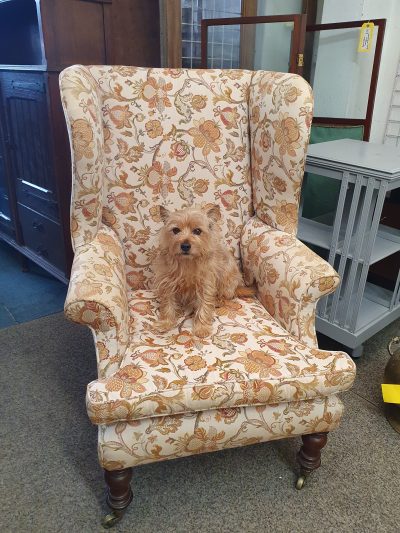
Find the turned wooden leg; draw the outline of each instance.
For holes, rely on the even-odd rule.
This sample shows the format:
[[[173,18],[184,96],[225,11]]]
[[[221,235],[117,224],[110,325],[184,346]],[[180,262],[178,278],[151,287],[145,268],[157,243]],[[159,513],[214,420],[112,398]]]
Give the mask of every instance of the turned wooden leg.
[[[300,466],[300,476],[297,481],[296,488],[300,490],[303,486],[306,478],[310,473],[320,467],[321,461],[321,451],[327,442],[327,433],[313,433],[315,434],[302,435],[303,444],[297,455],[297,459]]]
[[[132,467],[120,470],[110,471],[105,470],[104,475],[107,486],[107,492],[106,501],[108,505],[113,511],[104,518],[102,523],[104,527],[109,528],[119,522],[130,503],[131,503],[133,496],[130,484],[132,476]]]

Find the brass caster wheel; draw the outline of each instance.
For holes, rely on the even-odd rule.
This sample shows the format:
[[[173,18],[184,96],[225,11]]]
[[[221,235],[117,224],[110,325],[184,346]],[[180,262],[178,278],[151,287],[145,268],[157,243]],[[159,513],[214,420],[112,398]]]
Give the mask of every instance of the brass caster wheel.
[[[296,483],[296,488],[297,490],[301,490],[303,487],[305,483],[306,478],[304,477],[306,476],[299,476]]]
[[[120,511],[114,510],[103,518],[102,521],[102,526],[107,529],[111,528],[116,524],[122,519],[124,513]]]

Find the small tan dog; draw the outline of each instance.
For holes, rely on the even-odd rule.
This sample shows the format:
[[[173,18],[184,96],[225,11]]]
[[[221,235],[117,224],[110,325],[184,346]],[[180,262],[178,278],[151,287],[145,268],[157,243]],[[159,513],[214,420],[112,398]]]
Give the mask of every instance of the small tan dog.
[[[205,337],[211,334],[215,307],[237,296],[249,296],[254,294],[254,290],[244,286],[243,279],[232,253],[228,250],[223,242],[217,222],[220,217],[219,206],[213,205],[206,208],[188,208],[172,212],[161,206],[160,214],[164,224],[159,236],[159,252],[155,265],[154,288],[160,303],[160,318],[155,327],[160,332],[168,331],[177,324],[178,318],[189,311],[194,313],[193,320],[193,333],[199,337]]]

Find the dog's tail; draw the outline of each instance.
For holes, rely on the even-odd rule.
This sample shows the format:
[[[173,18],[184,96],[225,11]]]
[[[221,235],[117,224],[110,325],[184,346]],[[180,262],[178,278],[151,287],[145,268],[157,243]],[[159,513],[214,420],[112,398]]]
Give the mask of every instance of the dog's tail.
[[[252,297],[256,295],[256,289],[255,285],[251,286],[238,286],[235,291],[235,296],[239,298],[247,298]]]

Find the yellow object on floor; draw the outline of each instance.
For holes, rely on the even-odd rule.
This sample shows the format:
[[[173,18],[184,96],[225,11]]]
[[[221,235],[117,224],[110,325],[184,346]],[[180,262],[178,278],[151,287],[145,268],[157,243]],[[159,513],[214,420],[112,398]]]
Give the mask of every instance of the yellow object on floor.
[[[391,403],[400,404],[400,385],[398,384],[382,384],[382,389],[383,401],[386,403]]]

